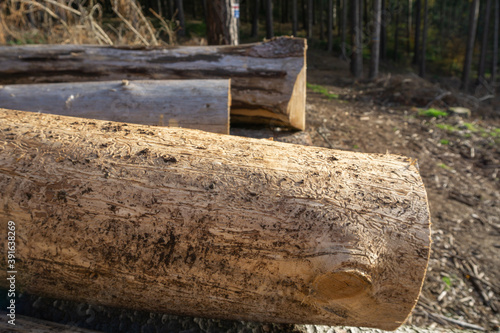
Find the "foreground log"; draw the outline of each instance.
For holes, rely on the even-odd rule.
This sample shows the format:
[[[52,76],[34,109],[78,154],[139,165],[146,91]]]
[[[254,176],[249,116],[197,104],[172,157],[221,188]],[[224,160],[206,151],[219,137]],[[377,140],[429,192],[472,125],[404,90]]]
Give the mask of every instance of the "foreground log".
[[[72,45],[0,46],[0,84],[97,81],[123,79],[204,79],[231,78],[231,88],[232,102],[231,111],[232,121],[264,122],[292,127],[303,130],[305,126],[306,66],[306,39],[282,37],[262,43],[232,46],[173,47],[158,49],[138,49]]]
[[[12,109],[103,120],[115,121],[149,125],[172,126],[202,130],[216,133],[229,134],[230,80],[150,81],[125,81],[46,84],[11,85],[0,87],[0,108]]]
[[[5,231],[9,220],[16,223],[17,286],[29,293],[113,306],[196,316],[258,321],[353,325],[393,329],[402,324],[416,303],[428,263],[430,240],[430,221],[425,189],[415,164],[400,156],[365,154],[214,134],[194,130],[152,127],[5,110],[0,110],[0,226]],[[5,285],[6,263],[1,261],[0,286]],[[5,238],[0,238],[0,247],[5,248]]]

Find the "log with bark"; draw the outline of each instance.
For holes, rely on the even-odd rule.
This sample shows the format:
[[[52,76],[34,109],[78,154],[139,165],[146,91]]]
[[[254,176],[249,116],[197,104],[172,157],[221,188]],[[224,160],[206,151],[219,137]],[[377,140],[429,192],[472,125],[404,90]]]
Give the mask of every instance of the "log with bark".
[[[79,117],[150,125],[171,126],[203,130],[216,133],[229,134],[230,80],[204,80],[132,81],[124,80],[120,81],[44,84],[25,84],[0,86],[0,108],[12,109]]]
[[[0,109],[0,228],[7,231],[7,221],[15,221],[17,286],[28,293],[118,307],[197,316],[269,322],[362,326],[394,329],[403,323],[415,305],[421,289],[429,257],[430,223],[426,193],[415,163],[405,157],[387,154],[366,154],[237,137],[178,128],[154,127]],[[6,286],[6,257],[0,261],[0,286]],[[6,237],[0,239],[0,248],[6,248]]]
[[[0,46],[0,84],[97,81],[123,79],[231,79],[231,88],[232,102],[231,111],[232,121],[258,122],[291,127],[303,130],[305,126],[306,66],[306,39],[281,37],[266,42],[236,46],[210,46],[154,48],[150,49],[73,45]]]

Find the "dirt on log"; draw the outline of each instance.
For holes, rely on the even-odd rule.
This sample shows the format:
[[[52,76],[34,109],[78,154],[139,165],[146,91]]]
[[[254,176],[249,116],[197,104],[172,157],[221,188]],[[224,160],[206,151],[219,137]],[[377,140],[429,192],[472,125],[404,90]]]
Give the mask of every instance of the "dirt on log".
[[[301,38],[279,37],[266,42],[233,46],[210,46],[188,47],[150,48],[113,47],[74,45],[48,45],[0,46],[0,84],[15,84],[96,81],[150,79],[162,80],[181,79],[231,79],[231,119],[234,123],[244,121],[291,127],[302,130],[305,126],[306,68],[306,40]]]
[[[365,154],[208,133],[195,130],[153,127],[0,109],[0,227],[7,231],[7,220],[16,223],[16,252],[17,286],[28,293],[124,308],[132,308],[194,316],[269,322],[362,326],[395,329],[403,323],[415,305],[424,279],[430,251],[430,222],[426,193],[415,163],[402,156],[386,154]],[[0,263],[0,286],[6,286],[6,262],[4,258]],[[0,246],[5,249],[7,240],[3,237]]]

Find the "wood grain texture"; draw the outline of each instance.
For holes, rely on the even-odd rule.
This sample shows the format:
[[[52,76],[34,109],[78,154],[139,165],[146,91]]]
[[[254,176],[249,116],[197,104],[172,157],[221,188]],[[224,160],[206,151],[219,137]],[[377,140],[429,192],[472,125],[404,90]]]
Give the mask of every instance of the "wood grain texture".
[[[306,68],[306,39],[279,37],[266,42],[234,46],[210,46],[154,48],[150,49],[73,45],[0,46],[0,84],[100,81],[123,79],[231,79],[231,91],[232,99],[231,114],[235,122],[242,121],[263,122],[269,124],[287,126],[303,130],[305,126]]]
[[[130,81],[90,82],[49,84],[25,84],[0,86],[0,108],[47,113],[86,118],[150,125],[169,126],[204,130],[210,132],[225,134],[229,134],[230,80],[180,80]]]
[[[394,329],[403,323],[416,303],[424,278],[430,251],[430,223],[426,193],[416,166],[405,157],[387,154],[365,154],[215,134],[185,129],[152,127],[16,111],[0,110],[0,226],[5,231],[8,219],[17,225],[18,285],[29,293],[113,306],[196,316],[270,322],[363,326]],[[5,285],[6,263],[3,257],[0,262],[0,286]],[[3,237],[0,246],[7,246]]]

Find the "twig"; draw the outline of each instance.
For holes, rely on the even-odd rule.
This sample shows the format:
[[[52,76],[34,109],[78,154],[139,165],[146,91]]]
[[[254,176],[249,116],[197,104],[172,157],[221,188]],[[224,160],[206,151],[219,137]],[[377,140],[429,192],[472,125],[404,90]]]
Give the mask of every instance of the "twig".
[[[322,133],[318,127],[316,130],[317,132],[324,140],[329,146],[332,150],[334,147],[334,146],[326,136],[323,132]]]
[[[153,45],[158,45],[158,42],[151,26],[151,23],[147,20],[142,11],[137,5],[135,1],[130,1],[130,3],[132,6],[136,11],[141,19],[144,23],[146,27],[146,28],[149,32],[152,39]]]
[[[117,15],[127,26],[131,31],[135,33],[138,38],[147,46],[150,46],[150,43],[140,34],[126,18],[122,15],[119,12],[116,8],[113,8],[113,10]]]
[[[486,331],[483,327],[465,322],[461,321],[438,314],[432,313],[428,313],[429,315],[430,316],[436,319],[439,319],[447,321],[454,324],[465,328],[483,331]]]
[[[478,99],[481,101],[484,101],[488,99],[494,98],[496,96],[494,95],[488,95],[484,96]]]
[[[35,1],[27,0],[16,0],[14,1],[19,2],[29,4],[40,8],[48,14],[54,18],[59,20],[65,28],[69,31],[69,28],[65,21],[59,16],[52,11],[50,9]]]
[[[425,106],[425,109],[428,109],[431,105],[437,101],[439,101],[443,98],[449,95],[451,95],[451,92],[447,91],[443,93],[434,98],[434,99]]]

